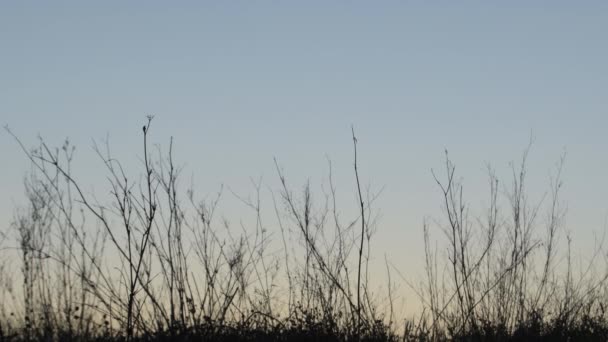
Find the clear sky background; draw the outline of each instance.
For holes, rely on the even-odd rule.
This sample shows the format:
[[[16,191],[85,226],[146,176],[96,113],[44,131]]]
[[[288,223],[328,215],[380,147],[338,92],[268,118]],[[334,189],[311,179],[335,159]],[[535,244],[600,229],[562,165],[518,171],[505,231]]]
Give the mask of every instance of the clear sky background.
[[[0,123],[8,125],[28,145],[35,144],[38,133],[57,146],[68,136],[78,147],[74,171],[92,189],[107,192],[100,162],[91,154],[91,139],[103,139],[108,133],[116,154],[137,174],[141,145],[141,128],[148,113],[156,116],[152,129],[155,142],[166,143],[174,135],[177,160],[186,167],[185,176],[194,178],[199,193],[214,193],[222,183],[239,193],[251,192],[249,177],[264,177],[265,185],[278,186],[272,158],[276,156],[297,189],[308,178],[318,186],[326,174],[326,155],[333,159],[341,201],[354,203],[350,125],[354,125],[360,142],[360,169],[363,182],[384,191],[377,204],[382,214],[375,247],[380,259],[385,252],[406,272],[423,261],[421,224],[425,216],[440,217],[441,197],[429,170],[441,166],[444,147],[449,150],[465,183],[465,193],[472,207],[482,210],[486,197],[485,162],[493,163],[500,176],[509,176],[508,162],[518,160],[532,133],[535,141],[530,157],[531,190],[541,195],[556,160],[566,150],[564,199],[568,207],[567,228],[574,232],[574,241],[582,251],[592,243],[594,231],[602,230],[608,209],[608,43],[608,2],[600,1],[419,2],[415,1],[308,1],[84,2],[3,1],[0,5]],[[29,164],[12,139],[4,131],[0,136],[0,225],[9,225],[14,204],[22,201],[22,178]],[[228,205],[225,215],[238,217],[240,212]]]

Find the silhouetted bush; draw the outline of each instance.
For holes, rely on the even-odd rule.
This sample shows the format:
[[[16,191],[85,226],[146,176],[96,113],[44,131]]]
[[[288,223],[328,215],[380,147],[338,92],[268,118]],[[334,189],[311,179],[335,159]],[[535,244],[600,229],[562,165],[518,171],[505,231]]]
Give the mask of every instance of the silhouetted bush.
[[[331,166],[329,162],[329,187],[317,205],[308,182],[300,193],[293,191],[280,164],[275,160],[280,190],[270,191],[280,235],[280,252],[271,242],[260,200],[262,182],[251,181],[256,191],[254,198],[233,195],[250,210],[256,219],[235,229],[225,220],[218,220],[214,214],[222,192],[213,198],[197,199],[194,190],[179,185],[181,169],[174,164],[172,139],[166,153],[151,154],[148,141],[152,117],[143,128],[142,176],[132,177],[110,153],[109,143],[93,148],[106,169],[110,200],[105,202],[84,190],[70,168],[75,150],[67,140],[61,148],[50,148],[42,139],[38,147],[30,151],[15,137],[35,170],[25,180],[27,203],[15,213],[11,230],[0,235],[5,243],[13,238],[16,245],[1,249],[7,253],[0,270],[0,286],[3,303],[0,312],[0,341],[445,341],[608,341],[608,322],[605,313],[608,274],[595,271],[604,251],[600,242],[584,270],[575,277],[571,253],[571,237],[562,228],[564,210],[560,200],[562,159],[554,172],[546,202],[531,203],[526,193],[527,149],[519,166],[513,166],[513,178],[503,194],[507,205],[502,207],[498,179],[489,167],[489,201],[483,217],[472,219],[455,166],[445,153],[445,180],[433,173],[441,192],[445,221],[438,226],[446,240],[440,255],[431,240],[431,226],[424,223],[426,280],[418,292],[425,309],[416,320],[394,321],[390,283],[384,299],[390,303],[390,313],[380,313],[370,287],[368,272],[372,237],[376,229],[372,210],[375,194],[363,195],[359,181],[357,142],[353,131],[355,190],[358,214],[350,220],[340,217]],[[20,267],[19,277],[9,271],[11,262]]]

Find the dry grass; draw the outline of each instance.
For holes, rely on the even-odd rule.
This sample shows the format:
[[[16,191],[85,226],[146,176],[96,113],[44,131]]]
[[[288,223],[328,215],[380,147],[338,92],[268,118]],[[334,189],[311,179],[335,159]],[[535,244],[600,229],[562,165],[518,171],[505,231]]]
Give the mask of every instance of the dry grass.
[[[279,188],[269,192],[273,201],[271,208],[279,230],[270,233],[261,200],[262,182],[252,181],[256,194],[250,198],[232,194],[249,209],[254,219],[237,227],[215,215],[223,190],[210,199],[197,199],[194,189],[181,186],[181,169],[174,163],[172,139],[166,153],[150,151],[148,139],[153,127],[150,117],[142,130],[142,169],[132,177],[112,155],[108,143],[94,148],[106,171],[110,200],[102,201],[87,191],[70,169],[75,151],[68,141],[60,148],[49,147],[42,139],[36,149],[28,149],[13,135],[31,163],[33,172],[24,180],[28,202],[15,211],[12,227],[1,235],[3,257],[0,280],[3,303],[0,312],[0,341],[107,341],[220,340],[241,341],[262,340],[285,341],[312,340],[345,341],[441,341],[608,340],[606,271],[598,270],[605,254],[600,243],[583,269],[574,269],[569,236],[563,228],[564,209],[560,197],[562,160],[557,164],[546,198],[534,204],[529,200],[526,185],[528,147],[519,165],[513,165],[513,179],[504,186],[489,167],[489,200],[483,217],[472,216],[454,165],[446,153],[444,177],[433,173],[442,195],[445,220],[436,227],[424,225],[426,277],[424,286],[415,288],[425,309],[416,320],[394,323],[391,287],[381,297],[372,293],[369,277],[370,248],[375,230],[373,195],[364,196],[360,186],[356,136],[353,131],[355,193],[358,215],[346,220],[340,214],[330,162],[327,189],[320,198],[315,198],[309,182],[298,192],[293,191],[282,168],[275,159]],[[432,239],[438,228],[445,243],[436,249]],[[390,312],[381,313],[379,298],[389,301]]]

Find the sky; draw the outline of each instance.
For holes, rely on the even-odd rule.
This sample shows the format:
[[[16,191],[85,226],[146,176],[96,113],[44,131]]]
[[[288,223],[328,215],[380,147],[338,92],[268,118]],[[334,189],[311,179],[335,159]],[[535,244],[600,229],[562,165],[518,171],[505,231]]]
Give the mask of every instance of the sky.
[[[455,162],[471,207],[482,210],[487,198],[486,163],[491,163],[508,184],[509,162],[518,160],[532,136],[534,141],[530,155],[530,181],[533,198],[540,198],[561,155],[566,152],[563,198],[569,210],[566,223],[581,251],[590,247],[594,232],[603,230],[608,210],[608,134],[608,43],[608,3],[601,1],[422,2],[418,1],[214,1],[173,2],[149,1],[62,2],[3,1],[0,6],[0,121],[31,147],[39,134],[52,145],[60,145],[67,136],[78,147],[74,170],[91,191],[107,191],[105,176],[100,171],[101,162],[91,153],[92,139],[99,141],[108,136],[116,156],[136,173],[141,155],[141,128],[147,115],[155,115],[151,130],[154,142],[166,144],[173,135],[176,158],[201,193],[214,194],[222,183],[238,194],[251,194],[250,176],[274,187],[278,185],[273,160],[275,156],[297,189],[308,179],[320,186],[327,175],[327,158],[332,160],[341,201],[355,205],[351,124],[358,138],[361,179],[373,189],[384,189],[376,203],[381,215],[375,248],[381,259],[386,253],[406,274],[422,262],[422,227],[424,217],[441,218],[441,196],[430,171],[440,169],[446,148]],[[14,206],[23,202],[23,174],[30,168],[27,160],[12,138],[3,131],[0,135],[0,227],[9,226]],[[225,215],[239,217],[239,206],[227,206]]]

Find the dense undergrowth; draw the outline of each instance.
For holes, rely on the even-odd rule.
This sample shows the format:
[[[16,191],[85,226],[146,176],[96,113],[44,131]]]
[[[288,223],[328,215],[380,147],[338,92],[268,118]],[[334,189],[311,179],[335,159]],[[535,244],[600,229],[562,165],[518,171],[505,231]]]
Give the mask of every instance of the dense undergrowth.
[[[432,173],[441,191],[443,219],[424,225],[425,273],[420,285],[407,282],[424,307],[415,318],[398,318],[393,309],[394,297],[390,263],[386,261],[388,284],[379,291],[370,280],[373,235],[378,231],[374,201],[377,195],[361,189],[357,157],[357,141],[353,131],[355,215],[348,219],[338,205],[331,164],[323,194],[315,197],[309,182],[299,191],[293,191],[281,166],[275,161],[279,186],[267,192],[272,204],[264,208],[261,196],[265,189],[261,181],[252,181],[254,196],[231,194],[249,210],[251,221],[235,224],[215,214],[223,191],[216,196],[199,198],[192,187],[186,188],[180,183],[182,169],[174,164],[172,139],[165,153],[158,145],[151,149],[148,142],[152,118],[143,127],[142,169],[132,175],[112,156],[109,144],[93,147],[106,172],[105,198],[88,190],[71,171],[74,149],[68,142],[54,149],[41,140],[37,147],[29,150],[13,135],[33,167],[25,182],[27,203],[16,209],[12,224],[0,235],[2,246],[0,277],[0,341],[311,341],[608,341],[606,254],[601,236],[583,263],[573,260],[570,236],[563,223],[565,208],[560,198],[563,157],[550,176],[549,190],[535,203],[527,192],[527,148],[519,164],[513,164],[511,180],[503,184],[489,167],[487,206],[474,214],[463,194],[463,185],[446,153],[444,176]],[[273,223],[268,223],[268,212],[274,216]]]

